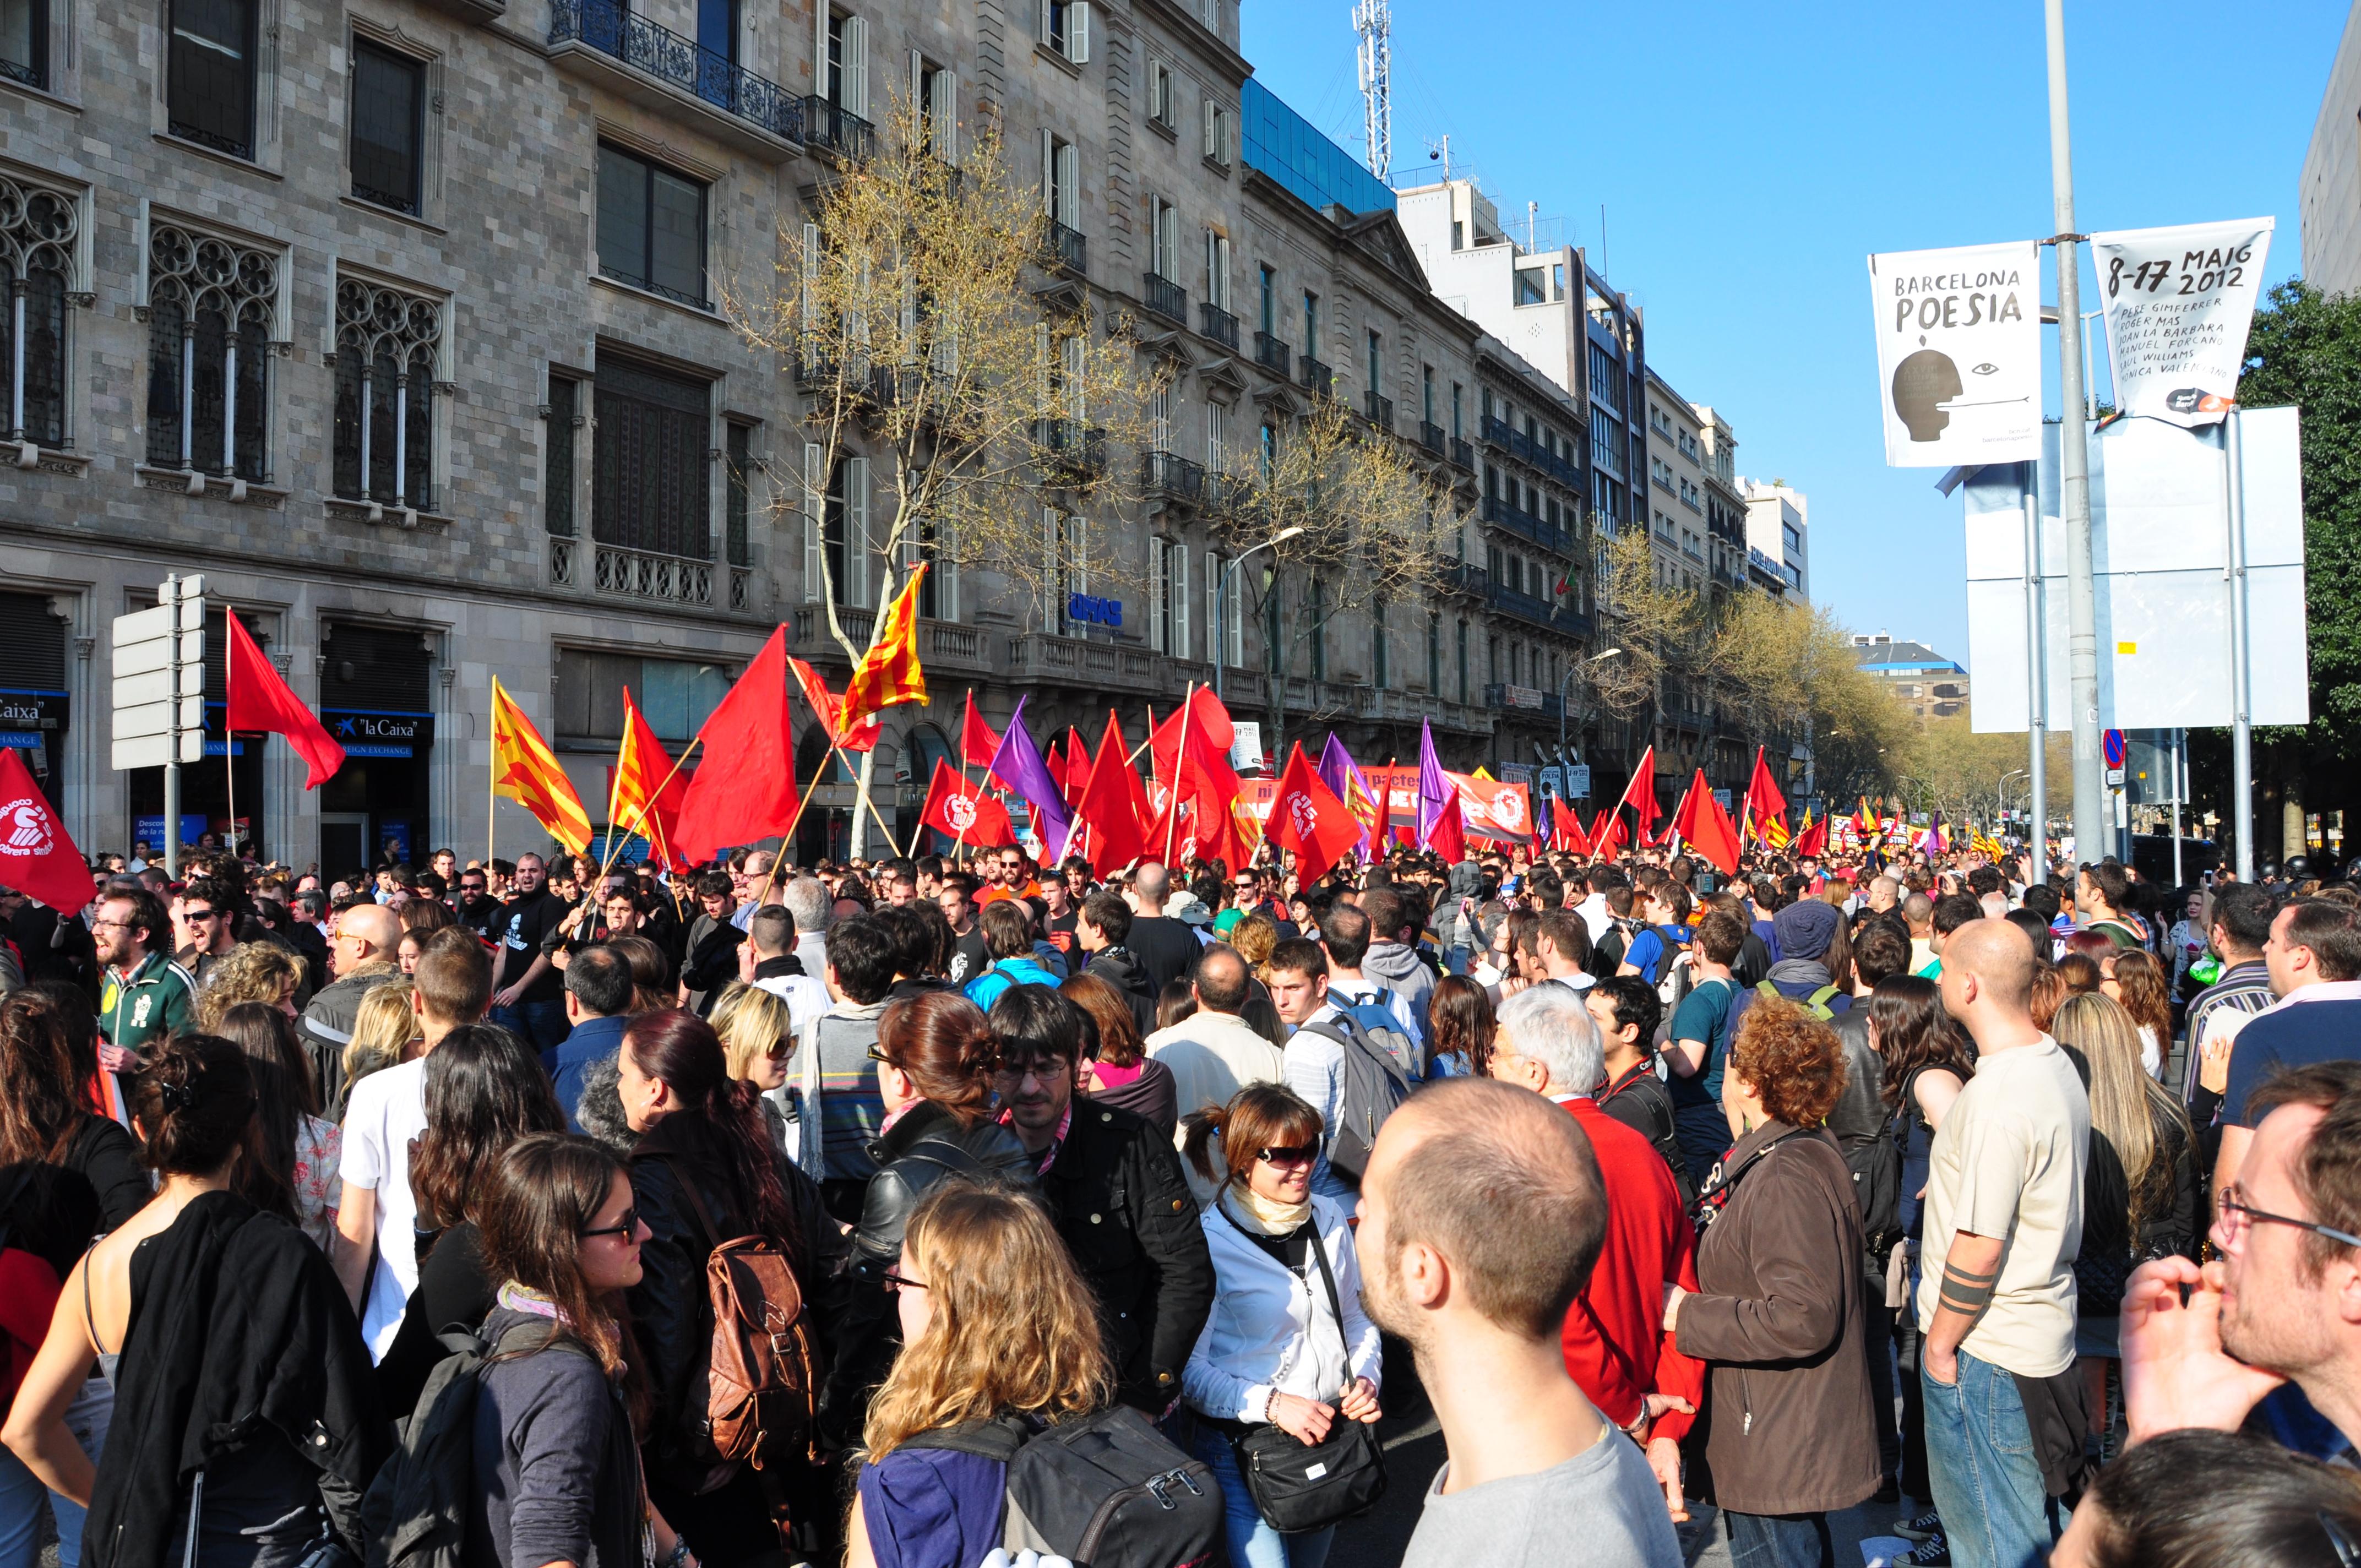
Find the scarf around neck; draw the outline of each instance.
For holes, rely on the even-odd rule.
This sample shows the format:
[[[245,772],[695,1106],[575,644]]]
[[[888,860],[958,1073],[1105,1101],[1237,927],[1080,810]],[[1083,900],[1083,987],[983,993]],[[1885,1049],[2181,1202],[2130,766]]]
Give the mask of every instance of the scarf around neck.
[[[1310,1220],[1312,1209],[1308,1196],[1302,1203],[1288,1204],[1265,1199],[1245,1185],[1234,1183],[1224,1190],[1220,1198],[1231,1218],[1251,1233],[1271,1237],[1287,1237]]]

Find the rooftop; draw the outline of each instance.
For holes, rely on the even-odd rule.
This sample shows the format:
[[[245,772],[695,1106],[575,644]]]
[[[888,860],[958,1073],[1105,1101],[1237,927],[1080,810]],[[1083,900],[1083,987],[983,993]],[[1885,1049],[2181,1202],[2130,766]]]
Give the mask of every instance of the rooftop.
[[[1367,168],[1250,76],[1242,86],[1240,160],[1272,179],[1317,211],[1336,203],[1355,214],[1396,210],[1396,193]]]
[[[1922,642],[1894,640],[1887,633],[1882,631],[1872,634],[1856,634],[1850,639],[1856,662],[1860,668],[1873,674],[1932,673],[1968,674],[1964,667]]]

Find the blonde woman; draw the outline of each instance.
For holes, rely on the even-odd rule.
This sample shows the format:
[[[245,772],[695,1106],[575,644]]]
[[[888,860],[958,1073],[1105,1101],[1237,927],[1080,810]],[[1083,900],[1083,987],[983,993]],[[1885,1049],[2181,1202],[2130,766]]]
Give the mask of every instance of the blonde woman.
[[[733,981],[722,992],[708,1018],[721,1040],[729,1078],[752,1082],[761,1092],[764,1119],[775,1146],[785,1149],[785,1125],[784,1113],[772,1095],[786,1083],[786,1063],[796,1046],[791,1010],[784,999],[762,988]]]
[[[339,1121],[354,1084],[372,1073],[407,1059],[413,1043],[421,1037],[412,1001],[413,984],[405,978],[370,988],[356,1009],[354,1033],[341,1055],[341,1083],[335,1108]]]
[[[257,941],[239,944],[222,956],[212,967],[197,998],[197,1029],[199,1033],[218,1034],[222,1018],[232,1008],[243,1003],[258,1002],[295,1016],[292,1000],[302,977],[299,959],[273,943]]]
[[[1005,1466],[997,1460],[913,1442],[947,1427],[1016,1414],[1054,1420],[1094,1411],[1106,1404],[1112,1385],[1093,1297],[1043,1208],[1022,1195],[952,1180],[931,1190],[909,1218],[897,1264],[884,1277],[895,1296],[903,1348],[867,1410],[856,1497],[848,1523],[848,1568],[969,1568],[1002,1544]]]

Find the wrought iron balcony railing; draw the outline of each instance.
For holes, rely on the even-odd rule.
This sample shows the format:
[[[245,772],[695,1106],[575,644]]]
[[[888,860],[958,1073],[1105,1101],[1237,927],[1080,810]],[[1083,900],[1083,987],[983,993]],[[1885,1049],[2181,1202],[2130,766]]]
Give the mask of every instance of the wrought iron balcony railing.
[[[1087,238],[1076,230],[1052,220],[1047,224],[1042,258],[1045,265],[1078,277],[1087,273]]]
[[[1259,331],[1255,334],[1255,356],[1257,364],[1283,378],[1291,378],[1290,356],[1292,352],[1287,344],[1269,333]]]
[[[1238,350],[1240,344],[1240,325],[1236,316],[1211,303],[1204,303],[1200,306],[1201,334],[1234,352]]]
[[[1101,427],[1088,427],[1077,421],[1057,417],[1034,421],[1034,441],[1044,466],[1053,473],[1081,484],[1103,476],[1106,470],[1106,431]]]
[[[1206,475],[1202,465],[1166,451],[1155,450],[1142,453],[1142,488],[1152,498],[1193,505],[1199,503],[1204,493]]]
[[[1187,295],[1183,287],[1153,271],[1144,274],[1143,302],[1148,311],[1167,318],[1185,327],[1187,321]]]
[[[1302,388],[1321,397],[1333,397],[1333,372],[1331,367],[1307,354],[1299,358],[1297,381]]]
[[[804,138],[808,146],[824,148],[851,161],[865,161],[873,150],[874,128],[871,122],[848,111],[833,100],[813,95],[802,99]]]
[[[1444,456],[1445,453],[1446,435],[1441,426],[1429,420],[1422,419],[1420,425],[1420,443],[1430,454],[1438,458]]]
[[[788,140],[802,141],[806,116],[804,102],[772,82],[747,71],[725,57],[636,14],[620,0],[552,0],[551,44],[577,41]]]

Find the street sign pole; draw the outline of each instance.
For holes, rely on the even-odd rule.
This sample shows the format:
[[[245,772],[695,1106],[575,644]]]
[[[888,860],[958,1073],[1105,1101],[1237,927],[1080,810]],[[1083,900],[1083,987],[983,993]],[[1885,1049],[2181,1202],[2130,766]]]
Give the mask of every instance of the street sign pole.
[[[168,881],[179,881],[181,794],[178,727],[179,723],[181,661],[174,647],[169,667],[170,696],[174,711],[172,729],[167,731],[170,748],[164,766],[164,818],[165,861]],[[179,576],[168,575],[159,603],[167,609],[172,633],[178,633]]]
[[[2047,811],[2046,777],[2046,703],[2047,694],[2040,556],[2041,539],[2037,464],[2028,462],[2021,465],[2026,545],[2025,588],[2028,634],[2028,679],[2029,784],[2032,804],[2033,874],[2028,882],[2046,882],[2049,870],[2046,833]]]
[[[168,875],[177,878],[180,861],[181,763],[200,762],[203,755],[204,623],[203,578],[172,575],[159,587],[157,607],[116,618],[113,625],[113,766],[117,772],[160,765],[164,769],[163,862]]]
[[[2107,839],[2105,801],[2100,780],[2097,641],[2093,553],[2085,427],[2085,391],[2081,353],[2078,240],[2074,221],[2068,84],[2063,27],[2063,0],[2046,0],[2045,12],[2057,272],[2061,416],[2061,514],[2068,543],[2070,694],[2073,764],[2073,819],[2077,859],[2089,861]]]
[[[2241,430],[2238,413],[2233,409],[2224,422],[2227,507],[2232,684],[2233,687],[2233,784],[2232,817],[2235,831],[2237,879],[2250,883],[2255,878],[2251,667],[2248,656],[2246,554]]]

